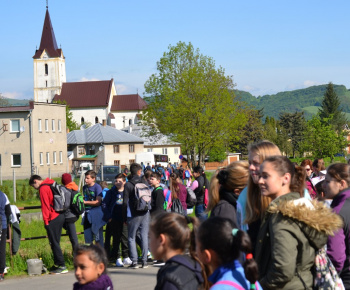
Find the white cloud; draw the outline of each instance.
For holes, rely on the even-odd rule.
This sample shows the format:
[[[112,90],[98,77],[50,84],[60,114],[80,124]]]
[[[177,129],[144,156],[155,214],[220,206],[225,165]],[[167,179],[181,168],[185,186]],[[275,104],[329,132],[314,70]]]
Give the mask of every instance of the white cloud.
[[[3,92],[2,95],[4,97],[14,99],[24,99],[24,96],[22,92]]]
[[[99,79],[95,78],[91,78],[91,79],[83,77],[78,81],[84,82],[89,81],[99,81]]]
[[[116,90],[118,95],[123,94],[128,91],[128,90],[127,86],[126,86],[122,84],[116,84]]]
[[[317,81],[307,80],[305,82],[304,80],[304,84],[303,82],[305,88],[312,86],[321,85],[321,83]]]

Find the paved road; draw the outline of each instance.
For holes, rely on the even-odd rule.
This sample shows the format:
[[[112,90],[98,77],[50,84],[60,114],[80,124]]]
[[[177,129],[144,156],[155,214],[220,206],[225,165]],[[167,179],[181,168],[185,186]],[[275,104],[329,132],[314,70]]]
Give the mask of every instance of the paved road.
[[[5,275],[5,280],[0,283],[0,289],[13,290],[62,290],[71,289],[76,280],[73,271],[68,272],[70,273],[58,275],[45,275],[32,277],[16,278],[9,279]],[[150,267],[146,269],[138,269],[116,268],[117,267],[108,268],[110,279],[111,277],[115,289],[140,290],[138,289],[147,290],[155,289],[156,281],[156,275],[159,269],[159,267],[148,266]]]

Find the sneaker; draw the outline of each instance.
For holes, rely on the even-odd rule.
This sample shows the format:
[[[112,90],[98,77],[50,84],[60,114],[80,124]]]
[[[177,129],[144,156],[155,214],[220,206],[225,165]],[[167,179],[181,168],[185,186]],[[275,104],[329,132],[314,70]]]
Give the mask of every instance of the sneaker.
[[[147,262],[143,262],[141,268],[145,268],[143,269],[148,268],[148,266]]]
[[[121,259],[122,258],[118,258],[116,261],[116,267],[123,267],[124,265]]]
[[[134,269],[138,269],[139,267],[139,266],[136,262],[132,262],[132,264],[127,268]]]
[[[153,266],[160,267],[165,265],[165,262],[163,260],[160,260],[156,261],[154,264],[153,262]]]
[[[4,272],[4,274],[7,274],[9,269],[9,267],[5,267]]]
[[[66,267],[64,266],[60,266],[55,269],[50,271],[50,274],[63,274],[68,273],[68,271]]]
[[[132,263],[131,259],[128,257],[124,259],[123,262],[124,265],[131,265]]]
[[[4,273],[2,274],[0,274],[0,282],[4,281]]]

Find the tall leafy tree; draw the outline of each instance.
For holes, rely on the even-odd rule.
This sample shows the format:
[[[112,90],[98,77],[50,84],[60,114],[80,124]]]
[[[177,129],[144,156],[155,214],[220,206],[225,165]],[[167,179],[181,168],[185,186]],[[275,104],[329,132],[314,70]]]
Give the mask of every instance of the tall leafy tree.
[[[191,157],[191,163],[195,165],[195,156],[198,155],[201,165],[211,148],[219,148],[238,138],[238,131],[245,125],[246,117],[240,109],[240,104],[230,92],[234,86],[231,76],[226,76],[223,67],[216,67],[213,59],[200,53],[199,49],[195,49],[191,43],[178,42],[176,46],[170,46],[157,63],[157,73],[150,76],[145,85],[146,99],[148,106],[143,115],[142,124],[151,125],[150,135],[158,131],[167,135],[172,135],[174,139],[182,144],[183,153]]]
[[[78,123],[73,119],[73,113],[71,111],[69,106],[65,100],[57,100],[59,101],[55,101],[55,103],[62,104],[66,105],[66,125],[69,130],[69,131],[78,130],[80,129],[80,127]]]
[[[306,121],[304,116],[304,112],[299,112],[295,111],[297,112],[291,113],[286,112],[280,113],[280,124],[285,130],[291,143],[293,159],[294,158],[297,151],[300,152],[301,150],[300,145],[302,141],[303,137],[304,130],[306,129]]]
[[[333,86],[332,82],[330,82],[327,87],[323,98],[321,107],[319,110],[319,115],[323,123],[324,122],[332,122],[330,123],[337,131],[342,130],[342,128],[345,124],[347,121],[345,115],[341,110],[340,106],[341,104],[339,98],[336,93]]]

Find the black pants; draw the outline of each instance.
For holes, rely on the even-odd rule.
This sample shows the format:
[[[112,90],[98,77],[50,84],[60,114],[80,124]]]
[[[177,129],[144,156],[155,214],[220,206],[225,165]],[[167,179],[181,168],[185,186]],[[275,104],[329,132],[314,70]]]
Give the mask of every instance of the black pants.
[[[52,252],[53,252],[54,260],[54,264],[57,266],[65,266],[65,263],[61,248],[60,247],[60,240],[63,226],[65,221],[65,217],[64,214],[61,214],[49,222],[49,224],[46,228]]]
[[[72,245],[73,253],[76,248],[77,248],[78,244],[78,238],[76,233],[76,229],[75,222],[65,222],[63,226],[67,233],[69,237],[70,241]]]
[[[110,234],[113,238],[113,244],[111,252],[110,249],[109,251],[110,247],[109,245],[105,248],[108,254],[110,253],[109,258],[112,259],[117,259],[121,257],[125,258],[129,257],[128,244],[128,229],[126,224],[121,221],[112,220],[112,221],[107,224],[106,231],[106,236],[107,234],[107,229],[110,233]],[[122,251],[120,251],[120,245],[121,243],[121,247]]]
[[[0,231],[0,267],[0,274],[3,274],[4,272],[6,261],[6,245],[7,233],[7,229],[5,228],[1,230]]]

